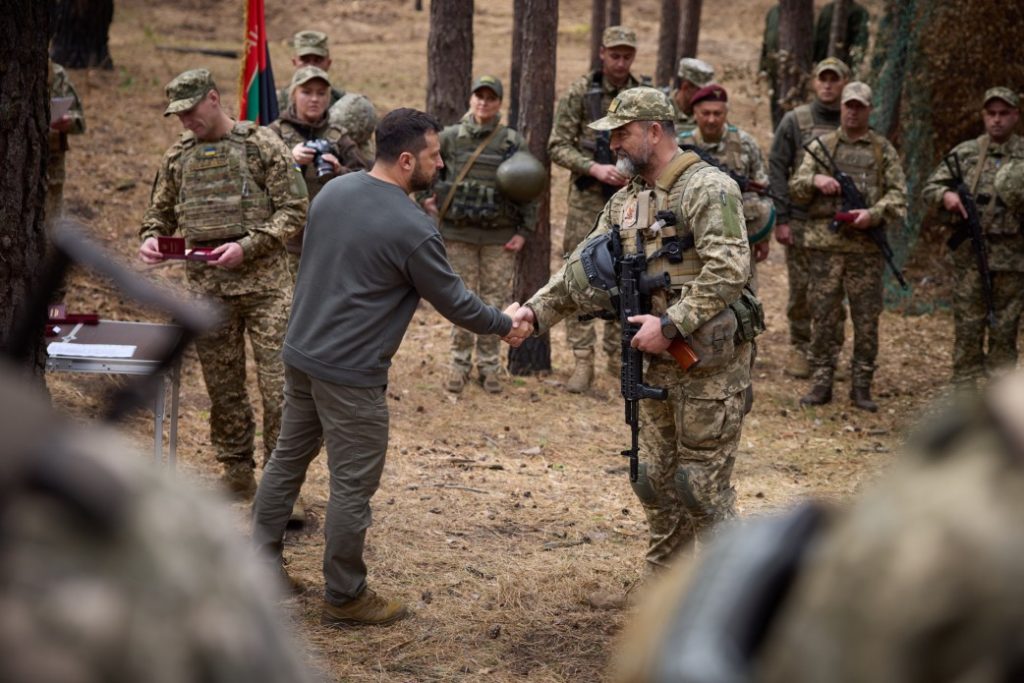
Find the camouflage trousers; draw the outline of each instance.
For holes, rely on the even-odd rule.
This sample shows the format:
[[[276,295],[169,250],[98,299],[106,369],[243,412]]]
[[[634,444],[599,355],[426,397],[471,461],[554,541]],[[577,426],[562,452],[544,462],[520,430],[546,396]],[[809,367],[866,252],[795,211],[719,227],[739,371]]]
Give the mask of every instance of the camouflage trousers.
[[[646,383],[668,389],[669,397],[667,401],[646,400],[640,401],[640,460],[646,476],[633,487],[643,506],[649,527],[649,543],[646,559],[649,569],[659,569],[667,566],[698,539],[705,536],[715,524],[735,516],[735,492],[731,479],[744,416],[745,390],[723,399],[694,398],[686,395],[679,381],[680,372],[673,361],[651,361],[645,376]]]
[[[296,283],[300,262],[300,258],[301,254],[294,253],[286,250],[285,254],[287,263],[287,267],[290,275],[293,287]]]
[[[567,257],[592,230],[598,217],[604,208],[604,203],[602,195],[589,192],[580,192],[573,188],[568,207],[563,242],[563,254]],[[594,352],[596,341],[595,320],[580,321],[574,316],[569,316],[565,321],[567,340],[575,355]],[[620,326],[617,321],[603,321],[602,347],[609,359],[618,359],[621,351],[621,335]]]
[[[226,463],[252,461],[255,445],[255,424],[252,406],[246,387],[245,331],[252,346],[263,410],[263,430],[264,464],[268,460],[276,444],[279,433],[283,398],[283,367],[281,352],[288,319],[291,289],[283,291],[276,290],[239,295],[217,297],[217,302],[223,306],[226,319],[221,326],[197,340],[196,346],[211,405],[210,419],[211,441],[216,451],[217,460]]]
[[[504,248],[503,244],[491,245],[481,245],[449,239],[445,245],[452,268],[463,280],[467,288],[477,293],[483,302],[501,309],[512,302],[512,284],[516,254]],[[459,370],[468,375],[472,370],[474,345],[476,350],[476,365],[481,376],[499,372],[502,367],[500,352],[501,343],[499,337],[492,335],[476,335],[454,324],[451,333],[451,364],[453,369]]]
[[[973,254],[968,243],[953,253],[953,258],[957,284],[953,293],[953,308],[955,328],[953,351],[953,383],[975,383],[990,373],[1015,369],[1018,358],[1018,330],[1024,303],[1024,273],[1009,271],[992,271],[993,307],[995,311],[995,326],[989,327],[980,276],[976,268]],[[986,329],[988,333],[987,354],[985,350]]]
[[[812,318],[807,292],[809,284],[810,266],[808,260],[808,249],[795,245],[785,247],[788,282],[788,298],[786,312],[789,324],[790,340],[791,345],[806,355],[810,350]],[[842,348],[845,338],[846,306],[844,302],[834,333],[834,342],[838,351]]]
[[[835,330],[844,320],[843,296],[848,299],[854,331],[851,382],[853,386],[869,387],[873,377],[878,350],[878,321],[883,308],[883,277],[885,262],[879,253],[848,253],[809,249],[810,283],[808,290],[808,298],[812,315],[812,336],[808,358],[815,383],[831,384],[839,354],[839,348],[835,342]]]

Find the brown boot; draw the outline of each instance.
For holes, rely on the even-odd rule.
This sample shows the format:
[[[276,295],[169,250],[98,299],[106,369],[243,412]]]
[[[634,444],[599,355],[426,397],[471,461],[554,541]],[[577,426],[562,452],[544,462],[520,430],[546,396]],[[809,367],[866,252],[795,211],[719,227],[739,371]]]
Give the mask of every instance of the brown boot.
[[[827,404],[831,402],[832,398],[832,388],[831,384],[815,383],[812,387],[809,393],[800,398],[800,406],[814,406]]]
[[[805,379],[810,377],[811,371],[809,363],[804,352],[794,347],[790,349],[789,355],[784,369],[784,373],[792,377],[799,379]]]
[[[467,373],[457,368],[452,368],[449,372],[446,380],[445,389],[449,392],[458,394],[462,392],[465,386],[467,378]]]
[[[878,405],[872,400],[869,386],[855,386],[851,387],[850,394],[851,404],[859,409],[874,413],[878,411]]]
[[[384,625],[392,623],[408,616],[410,610],[402,603],[395,600],[388,600],[378,595],[371,588],[366,588],[356,599],[340,606],[333,605],[325,601],[322,608],[321,623],[330,626],[355,625]]]
[[[257,486],[254,476],[254,464],[250,461],[240,461],[226,464],[220,481],[230,495],[237,500],[250,500],[255,494]]]
[[[587,352],[574,351],[575,359],[575,364],[573,372],[568,380],[566,384],[566,389],[571,393],[582,393],[590,389],[594,375],[594,368],[593,351]]]
[[[490,394],[500,394],[503,390],[503,386],[496,373],[492,372],[490,373],[485,373],[480,375],[480,382],[484,391]]]
[[[277,565],[276,573],[280,590],[285,597],[293,597],[301,595],[305,592],[306,586],[304,582],[297,578],[291,575],[283,565]]]

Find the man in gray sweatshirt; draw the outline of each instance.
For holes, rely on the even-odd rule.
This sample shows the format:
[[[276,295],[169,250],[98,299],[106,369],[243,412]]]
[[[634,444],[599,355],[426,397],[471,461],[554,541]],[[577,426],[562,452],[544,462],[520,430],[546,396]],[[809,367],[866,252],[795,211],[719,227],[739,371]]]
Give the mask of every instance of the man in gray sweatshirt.
[[[400,601],[384,599],[367,586],[363,550],[366,531],[371,522],[370,500],[378,487],[387,449],[389,417],[386,396],[389,366],[422,296],[446,318],[476,334],[498,334],[514,346],[533,329],[520,322],[515,330],[509,314],[519,307],[515,303],[504,313],[481,302],[451,269],[436,224],[407,195],[430,188],[442,164],[437,132],[442,128],[431,116],[412,109],[397,109],[382,119],[376,130],[377,158],[371,172],[349,174],[328,182],[310,207],[290,320],[282,354],[285,366],[285,398],[281,435],[264,471],[253,505],[253,542],[279,563],[288,516],[310,464],[325,441],[331,482],[325,522],[324,576],[326,585],[322,619],[325,624],[385,624],[407,616],[407,609]],[[298,588],[281,568],[283,578]]]

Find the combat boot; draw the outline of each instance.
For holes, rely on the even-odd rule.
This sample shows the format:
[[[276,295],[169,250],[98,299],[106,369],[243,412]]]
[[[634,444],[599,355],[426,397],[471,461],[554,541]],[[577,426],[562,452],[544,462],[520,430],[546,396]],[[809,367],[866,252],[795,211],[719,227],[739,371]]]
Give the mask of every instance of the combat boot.
[[[805,353],[799,349],[795,348],[791,348],[789,354],[784,370],[785,374],[798,379],[806,379],[810,377],[811,369]]]
[[[340,606],[334,605],[325,601],[322,608],[321,623],[330,626],[359,625],[386,625],[402,619],[409,615],[409,610],[404,604],[396,600],[390,600],[383,598],[370,588],[365,588],[363,592],[355,599]]]
[[[566,384],[566,390],[572,393],[582,393],[588,390],[592,383],[594,375],[594,365],[593,350],[589,351],[574,351],[575,361],[574,369]]]
[[[307,520],[306,508],[301,494],[296,499],[286,525],[286,529],[295,530],[304,528]]]
[[[306,589],[305,583],[296,577],[292,576],[283,565],[279,564],[277,567],[276,572],[278,583],[281,593],[285,597],[295,597],[303,594]]]
[[[832,398],[832,388],[831,383],[820,383],[816,382],[812,387],[809,393],[800,398],[800,406],[814,406],[827,404],[831,402]]]
[[[450,369],[446,380],[445,389],[449,392],[457,394],[462,392],[466,383],[468,373],[457,368]]]
[[[493,372],[489,373],[481,374],[480,379],[481,385],[485,392],[492,394],[500,394],[503,390],[502,384],[496,373]]]
[[[870,386],[860,385],[853,385],[850,391],[851,404],[859,409],[874,413],[878,411],[878,405],[871,399]]]
[[[221,478],[221,482],[231,496],[238,500],[250,500],[255,494],[257,486],[254,476],[254,464],[250,461],[226,463],[224,472]]]

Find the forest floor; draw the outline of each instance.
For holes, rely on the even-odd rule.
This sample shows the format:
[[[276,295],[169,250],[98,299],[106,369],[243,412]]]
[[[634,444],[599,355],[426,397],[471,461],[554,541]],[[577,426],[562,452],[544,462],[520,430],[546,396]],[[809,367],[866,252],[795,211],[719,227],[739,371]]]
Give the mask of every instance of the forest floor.
[[[629,441],[616,379],[600,373],[592,392],[571,396],[562,388],[572,364],[561,326],[552,333],[554,372],[544,377],[509,378],[503,395],[490,396],[473,384],[457,397],[443,391],[450,325],[426,305],[415,316],[390,376],[391,443],[365,554],[374,588],[411,603],[416,616],[386,629],[331,630],[320,626],[322,523],[327,494],[324,460],[315,461],[303,492],[312,516],[311,530],[288,538],[289,569],[315,588],[283,605],[311,664],[327,679],[343,681],[602,681],[617,636],[631,612],[595,601],[593,595],[620,593],[640,576],[647,528],[618,452]],[[850,409],[842,382],[832,405],[806,411],[797,404],[808,385],[782,374],[788,347],[785,262],[776,244],[759,271],[768,322],[754,371],[756,403],[745,424],[734,477],[740,515],[751,516],[788,506],[808,496],[841,502],[890,464],[907,431],[943,390],[949,373],[952,321],[947,311],[908,318],[888,310],[881,319],[881,349],[875,391],[882,409],[874,415]],[[136,268],[137,230],[161,156],[181,131],[176,118],[163,118],[163,85],[183,69],[207,65],[221,86],[230,111],[236,111],[238,62],[158,50],[158,45],[239,48],[243,3],[237,0],[181,0],[171,3],[119,0],[110,39],[114,70],[70,73],[85,103],[89,131],[71,140],[66,208],[120,259]],[[286,40],[294,31],[313,27],[330,33],[334,60],[331,72],[345,89],[368,94],[382,112],[399,105],[424,106],[428,13],[414,11],[412,1],[296,0],[267,4],[273,62],[281,84],[291,75]],[[751,131],[767,150],[770,139],[767,100],[754,79],[767,0],[706,6],[699,55],[716,66],[733,102],[731,121]],[[208,438],[208,402],[194,351],[187,353],[183,373],[178,467],[190,479],[212,491],[219,473]],[[474,71],[509,75],[511,1],[476,3]],[[556,83],[559,93],[587,68],[589,1],[562,0]],[[158,320],[88,273],[75,273],[68,299],[70,311],[98,311],[104,318]],[[115,379],[55,374],[49,380],[58,405],[77,417],[93,416]],[[658,3],[654,0],[624,2],[624,22],[638,29],[641,43],[635,73],[654,73]],[[557,263],[565,211],[566,173],[556,169],[553,185],[553,268]],[[151,443],[152,417],[142,413],[125,425],[144,453]],[[170,264],[145,271],[155,281],[183,289],[182,266]],[[241,531],[246,528],[248,505],[233,505]],[[848,362],[852,330],[848,329],[844,362]]]

